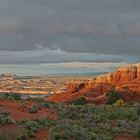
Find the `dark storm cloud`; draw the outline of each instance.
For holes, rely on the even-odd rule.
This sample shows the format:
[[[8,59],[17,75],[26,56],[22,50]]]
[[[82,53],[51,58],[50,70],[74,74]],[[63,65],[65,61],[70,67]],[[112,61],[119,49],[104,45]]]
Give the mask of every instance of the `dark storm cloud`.
[[[38,49],[38,43],[42,50],[48,48],[54,50],[60,49],[66,52],[74,53],[78,56],[74,59],[63,57],[58,56],[58,59],[55,59],[52,61],[57,62],[57,60],[64,62],[66,61],[104,61],[104,56],[97,60],[95,55],[89,59],[83,58],[77,54],[84,53],[91,55],[91,53],[102,55],[106,55],[106,61],[131,61],[129,60],[135,61],[140,59],[139,55],[140,49],[140,0],[0,0],[0,42],[1,58],[0,63],[11,63],[11,60],[14,64],[20,59],[19,63],[34,62],[49,62],[49,56],[47,52],[42,56],[33,52],[33,58],[26,59],[26,58],[19,55],[21,53],[27,52],[31,53],[32,51]],[[7,54],[5,55],[2,50],[10,51],[8,52],[13,55],[11,51],[15,51],[14,54],[13,60],[6,59]],[[126,56],[126,59],[119,59],[120,54]],[[107,56],[114,55],[116,59],[111,58]],[[117,59],[116,55],[119,55]]]

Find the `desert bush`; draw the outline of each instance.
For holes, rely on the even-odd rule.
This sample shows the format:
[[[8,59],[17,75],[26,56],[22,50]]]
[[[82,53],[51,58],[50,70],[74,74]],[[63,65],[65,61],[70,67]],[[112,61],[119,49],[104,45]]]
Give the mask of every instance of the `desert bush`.
[[[23,120],[18,121],[18,124],[20,125],[24,125],[29,121],[27,119],[23,119]]]
[[[76,105],[83,105],[87,104],[86,98],[85,97],[81,97],[77,99],[72,101],[71,104]]]
[[[65,119],[63,118],[75,119],[73,120],[82,119],[88,118],[88,119],[93,116],[94,109],[95,111],[94,105],[77,105],[79,106],[75,105],[68,105],[67,107],[63,107],[59,112],[59,117]]]
[[[27,140],[29,137],[29,133],[28,135],[27,129],[26,131],[23,127],[18,134],[16,138],[16,140]]]
[[[35,138],[36,136],[36,132],[40,129],[47,129],[51,126],[55,125],[56,123],[56,121],[48,118],[39,118],[31,121],[27,120],[22,120],[18,122],[18,125],[22,127],[23,131],[22,129],[22,133],[20,133],[17,140],[26,140],[28,138]]]
[[[34,113],[39,112],[37,111],[41,108],[40,105],[36,104],[38,105],[34,105],[30,108],[28,110],[29,113]]]
[[[119,99],[119,101],[118,99],[114,105],[118,107],[122,107],[126,106],[125,102],[121,99]]]
[[[30,130],[34,132],[37,132],[37,130],[39,127],[37,123],[33,121],[28,121],[24,124],[24,128],[27,130]]]
[[[53,107],[54,103],[52,102],[46,102],[44,101],[39,104],[41,107],[47,107],[48,108]]]
[[[39,98],[34,98],[28,99],[33,102],[38,103],[44,102],[44,98],[38,97]]]
[[[49,140],[71,140],[69,139],[78,140],[90,140],[90,136],[91,137],[89,132],[87,128],[82,127],[82,126],[75,123],[74,121],[70,120],[63,120],[57,124],[51,131],[49,136]]]
[[[137,109],[137,115],[140,116],[140,106],[138,106]]]
[[[15,100],[21,100],[21,96],[19,94],[11,93],[7,93],[5,94],[4,95],[5,100],[6,99]]]
[[[72,105],[68,105],[67,107],[63,108],[64,109],[59,112],[59,117],[63,119],[67,118],[75,120],[81,120],[79,119],[88,120],[88,119],[93,121],[92,122],[104,121],[108,120],[123,119],[129,118],[130,119],[137,119],[136,110],[132,107],[121,107],[119,108],[115,106],[109,105],[103,105],[99,106],[91,105],[78,106]]]
[[[17,126],[18,129],[14,129],[9,131],[3,131],[5,130],[1,131],[0,132],[0,140],[27,140],[27,138],[29,138],[24,132],[24,130],[20,129],[22,128]]]
[[[137,135],[140,140],[140,130],[138,130]]]
[[[40,128],[45,128],[46,129],[51,126],[56,124],[56,120],[54,120],[47,118],[41,118],[33,120],[37,123]]]
[[[48,102],[42,101],[44,102],[40,102],[34,105],[30,108],[28,109],[29,113],[35,113],[39,111],[42,107],[50,108],[53,107],[53,103],[49,102]]]
[[[55,103],[53,106],[54,109],[58,112],[63,112],[64,108],[66,108],[68,106],[63,103]]]
[[[0,111],[0,125],[11,124],[15,124],[16,123],[15,120],[12,119],[9,112],[4,112]]]
[[[89,140],[95,139],[96,140],[111,140],[117,135],[124,134],[122,133],[127,133],[131,135],[138,135],[138,131],[140,127],[140,118],[137,111],[138,111],[139,105],[135,106],[131,105],[124,106],[119,104],[119,107],[114,105],[103,105],[97,106],[88,104],[86,105],[76,105],[70,104],[68,105],[63,107],[58,113],[59,119],[56,126],[53,130],[50,135],[54,138],[49,140],[61,139],[64,140],[70,140],[62,133],[60,132],[63,132],[60,126],[64,120],[68,120],[68,121],[67,125],[71,125],[70,121],[72,121],[74,125],[77,125],[87,130],[89,135],[88,135],[90,139]],[[75,140],[81,140],[78,136]],[[70,135],[67,133],[66,131],[67,135]],[[74,139],[76,138],[71,137]]]
[[[107,93],[106,95],[108,99],[107,100],[107,104],[113,104],[117,102],[115,101],[122,99],[122,94],[113,87],[111,87]]]
[[[24,121],[20,121],[19,124],[22,125],[24,131],[23,132],[22,134],[21,132],[21,136],[20,134],[19,139],[23,137],[23,138],[26,137],[34,138],[35,136],[35,134],[38,130],[40,128],[38,124],[34,121],[22,120]]]
[[[16,140],[17,138],[17,134],[10,133],[8,132],[3,132],[5,133],[0,133],[0,140]]]

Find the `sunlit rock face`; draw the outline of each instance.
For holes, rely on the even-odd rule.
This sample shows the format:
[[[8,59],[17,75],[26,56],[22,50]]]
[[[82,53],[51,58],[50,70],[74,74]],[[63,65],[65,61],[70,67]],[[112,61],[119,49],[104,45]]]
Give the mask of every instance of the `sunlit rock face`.
[[[140,79],[140,63],[138,64],[137,65],[137,78]]]
[[[123,83],[128,82],[130,79],[130,81],[134,79],[135,79],[137,74],[136,75],[136,70],[135,66],[125,66],[127,67],[123,67],[121,68],[117,71],[111,74],[111,81],[109,82],[116,83],[120,82]]]
[[[49,100],[57,102],[69,102],[69,101],[80,97],[81,96],[85,96],[88,102],[97,104],[104,103],[105,103],[106,99],[106,94],[109,89],[111,86],[115,86],[117,90],[118,90],[123,94],[125,101],[140,101],[140,64],[132,64],[120,68],[114,72],[98,76],[93,79],[93,81],[87,82],[80,81],[78,82],[73,82],[69,83],[67,89],[65,93],[54,95],[48,99],[46,100]]]
[[[115,84],[120,83],[124,83],[132,81],[136,79],[140,79],[140,64],[133,64],[135,65],[130,65],[119,68],[118,70],[112,73],[107,74],[96,77],[95,82],[100,83],[107,83],[105,82],[112,83],[117,83]]]
[[[118,82],[122,82],[123,83],[135,80],[136,79],[140,79],[140,64],[133,64],[135,65],[131,65],[123,67],[119,69],[117,70],[119,71],[114,72],[111,79],[111,82],[116,82],[114,83]]]

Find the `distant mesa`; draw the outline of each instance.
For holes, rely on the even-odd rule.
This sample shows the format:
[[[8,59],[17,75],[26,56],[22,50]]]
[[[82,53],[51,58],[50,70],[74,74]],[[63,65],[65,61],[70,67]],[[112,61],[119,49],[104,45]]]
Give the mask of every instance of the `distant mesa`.
[[[8,74],[2,74],[0,75],[0,79],[15,79],[17,76],[14,74],[6,73]]]

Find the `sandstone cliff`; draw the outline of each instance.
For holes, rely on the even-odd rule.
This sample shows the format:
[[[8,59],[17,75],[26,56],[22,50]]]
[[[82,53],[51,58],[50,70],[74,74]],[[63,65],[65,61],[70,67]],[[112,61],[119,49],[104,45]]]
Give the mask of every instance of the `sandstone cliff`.
[[[131,65],[125,66],[120,68],[116,71],[112,73],[107,74],[96,77],[95,82],[98,83],[106,83],[106,82],[110,83],[114,83],[116,84],[121,83],[125,83],[138,79],[140,79],[140,64],[133,64]]]
[[[85,96],[88,102],[97,103],[104,103],[106,99],[106,93],[108,90],[112,85],[116,87],[120,92],[124,93],[124,99],[130,101],[131,99],[140,101],[140,64],[132,64],[120,68],[114,72],[111,73],[98,76],[92,81],[86,82],[76,82],[70,83],[69,82],[68,87],[65,93],[57,94],[52,96],[48,99],[46,100],[49,100],[57,102],[66,102],[80,97],[81,96]]]

